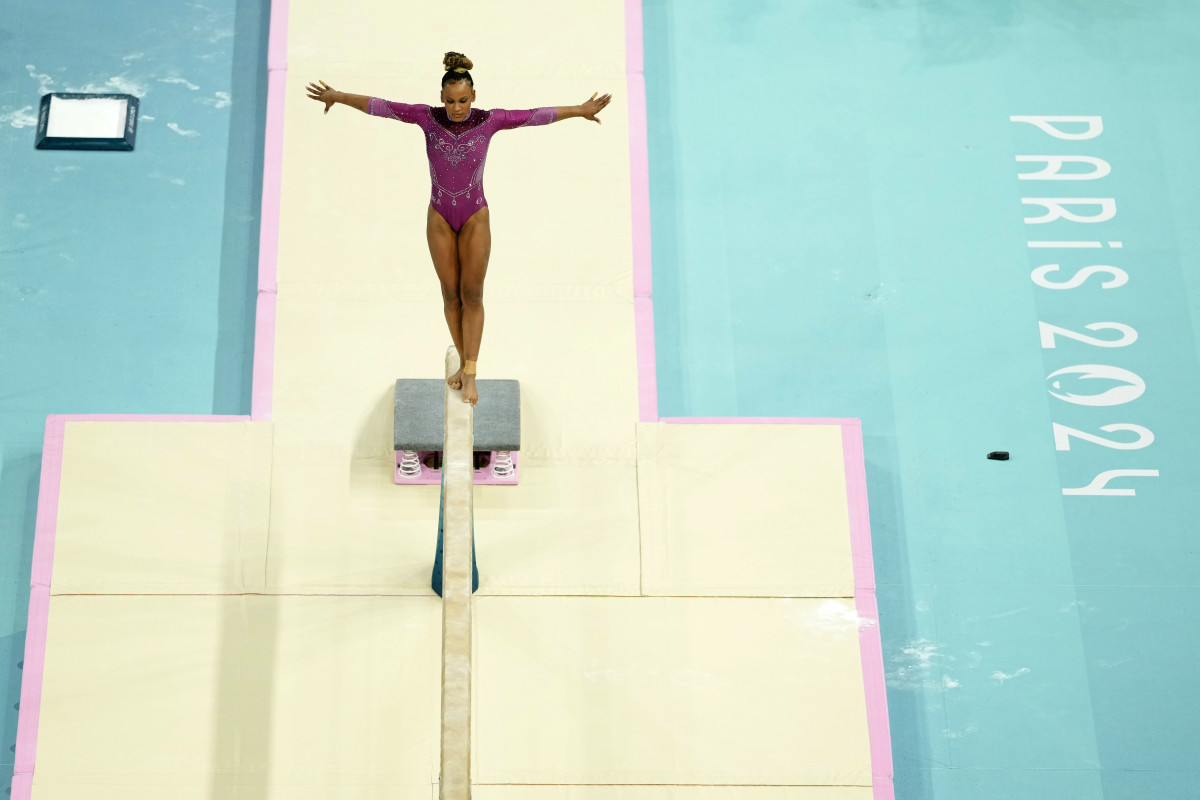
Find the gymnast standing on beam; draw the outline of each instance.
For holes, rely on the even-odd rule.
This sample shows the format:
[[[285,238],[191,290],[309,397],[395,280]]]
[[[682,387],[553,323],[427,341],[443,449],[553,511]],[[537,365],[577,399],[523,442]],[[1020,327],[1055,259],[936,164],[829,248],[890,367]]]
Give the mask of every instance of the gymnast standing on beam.
[[[462,53],[447,52],[444,59],[440,107],[391,102],[379,98],[338,92],[323,81],[307,85],[308,97],[325,103],[325,114],[336,102],[348,105],[370,114],[419,125],[425,134],[432,181],[430,205],[427,214],[428,245],[441,286],[445,316],[460,359],[460,369],[446,381],[451,387],[462,390],[463,400],[474,405],[478,398],[475,378],[484,320],[482,296],[491,243],[489,213],[482,183],[488,145],[493,134],[501,130],[548,124],[570,117],[581,117],[600,123],[597,115],[610,101],[612,95],[594,96],[580,105],[515,111],[500,109],[485,110],[472,108],[476,95],[470,72],[474,64]]]

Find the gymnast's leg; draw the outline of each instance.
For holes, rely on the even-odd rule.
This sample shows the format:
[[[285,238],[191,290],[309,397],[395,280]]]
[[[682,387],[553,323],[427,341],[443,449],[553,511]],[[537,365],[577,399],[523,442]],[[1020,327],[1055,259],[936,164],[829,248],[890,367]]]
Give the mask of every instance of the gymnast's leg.
[[[449,224],[431,205],[428,210],[427,223],[427,239],[434,266],[441,285],[445,316],[454,345],[459,355],[460,367],[457,373],[447,379],[448,384],[455,389],[461,388],[464,356],[462,310],[459,292],[459,264],[458,237]]]
[[[489,208],[484,206],[464,223],[458,235],[458,252],[461,269],[459,290],[462,303],[462,323],[464,347],[464,363],[470,368],[478,358],[484,324],[483,289],[490,253],[491,240]],[[473,405],[479,400],[472,368],[463,373],[463,400]]]

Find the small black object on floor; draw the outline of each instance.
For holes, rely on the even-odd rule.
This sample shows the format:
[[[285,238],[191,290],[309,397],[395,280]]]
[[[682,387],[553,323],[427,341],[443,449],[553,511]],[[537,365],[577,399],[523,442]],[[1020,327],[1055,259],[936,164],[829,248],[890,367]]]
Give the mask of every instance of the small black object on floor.
[[[1011,457],[1007,451],[995,451],[988,453],[987,458],[990,460],[995,460],[1006,461]]]

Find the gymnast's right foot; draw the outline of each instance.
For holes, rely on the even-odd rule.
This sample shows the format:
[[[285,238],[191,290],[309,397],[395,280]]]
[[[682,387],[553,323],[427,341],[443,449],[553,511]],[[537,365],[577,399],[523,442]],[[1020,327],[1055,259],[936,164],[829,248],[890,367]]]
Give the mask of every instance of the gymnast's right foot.
[[[457,390],[462,388],[463,383],[462,379],[464,367],[460,366],[459,370],[447,379],[447,384],[452,388]]]

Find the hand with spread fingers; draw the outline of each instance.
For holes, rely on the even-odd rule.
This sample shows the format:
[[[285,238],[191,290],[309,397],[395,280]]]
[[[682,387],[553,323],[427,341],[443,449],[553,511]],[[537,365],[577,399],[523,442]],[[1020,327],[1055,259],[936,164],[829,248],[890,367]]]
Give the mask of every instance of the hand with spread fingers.
[[[591,98],[580,106],[581,117],[600,123],[602,121],[595,116],[604,108],[608,105],[612,97],[610,93],[597,98],[598,93],[594,93]]]
[[[323,81],[314,83],[310,82],[306,88],[307,88],[309,98],[325,103],[325,113],[327,114],[329,110],[337,101],[336,95],[339,94]]]

